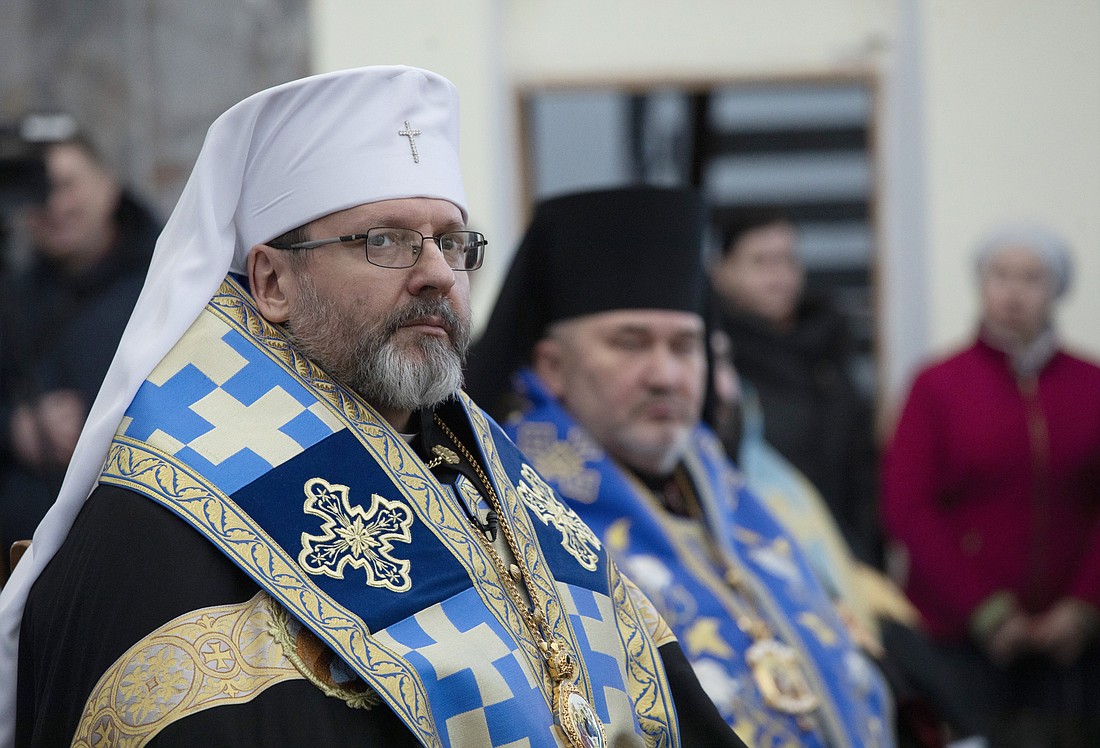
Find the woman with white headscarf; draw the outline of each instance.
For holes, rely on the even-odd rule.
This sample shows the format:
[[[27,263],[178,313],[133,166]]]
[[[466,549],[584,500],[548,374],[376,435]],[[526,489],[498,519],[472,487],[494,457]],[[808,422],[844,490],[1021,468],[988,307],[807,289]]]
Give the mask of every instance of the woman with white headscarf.
[[[1100,615],[1100,366],[1064,351],[1053,325],[1054,306],[1070,286],[1072,268],[1068,245],[1047,228],[1029,225],[1005,227],[984,240],[976,256],[982,314],[976,339],[969,347],[923,370],[915,380],[883,465],[883,511],[888,533],[905,549],[909,563],[907,591],[930,633],[947,654],[979,717],[986,719],[994,745],[1059,745],[1052,731],[1075,733],[1071,745],[1099,745],[1100,685],[1096,639]]]

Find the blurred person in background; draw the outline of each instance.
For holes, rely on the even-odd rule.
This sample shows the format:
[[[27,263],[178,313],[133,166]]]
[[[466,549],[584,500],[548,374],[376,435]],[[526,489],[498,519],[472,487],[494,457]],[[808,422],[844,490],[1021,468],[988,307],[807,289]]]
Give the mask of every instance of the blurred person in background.
[[[468,216],[460,166],[458,92],[448,79],[404,65],[327,72],[266,89],[234,105],[212,124],[186,187],[159,239],[147,280],[70,462],[62,490],[0,595],[0,745],[351,746],[709,746],[719,744],[699,731],[707,721],[731,735],[652,606],[596,545],[582,563],[563,547],[563,533],[519,500],[519,492],[546,486],[511,442],[460,390],[470,326],[469,275],[481,266],[487,239],[465,228]],[[541,509],[564,514],[559,497],[541,492]]]
[[[893,746],[892,697],[874,660],[853,639],[800,547],[745,483],[714,434],[701,422],[709,360],[705,327],[706,278],[703,260],[704,204],[692,190],[633,187],[565,195],[541,202],[517,252],[485,332],[471,353],[469,382],[549,484],[568,500],[570,514],[544,517],[564,527],[584,521],[660,611],[680,641],[701,683],[732,729],[750,746]]]
[[[78,133],[45,147],[44,159],[50,190],[45,202],[26,210],[26,232],[32,244],[29,261],[21,266],[6,256],[0,301],[0,544],[2,559],[13,541],[28,539],[55,498],[89,407],[95,397],[139,293],[161,224],[149,209],[119,182],[87,135]]]
[[[751,385],[738,380],[728,336],[721,330],[711,332],[713,386],[705,416],[724,440],[749,489],[760,498],[797,541],[856,641],[875,654],[886,673],[895,696],[899,741],[901,746],[932,746],[980,734],[957,695],[957,683],[951,681],[938,653],[920,627],[920,615],[896,583],[884,572],[856,559],[822,497],[804,475],[765,440],[760,401]]]
[[[825,500],[856,557],[874,566],[881,566],[881,539],[875,494],[876,454],[869,401],[856,388],[851,371],[852,353],[846,319],[825,296],[805,291],[805,269],[798,254],[798,231],[789,218],[777,208],[766,207],[743,212],[727,229],[720,256],[711,268],[711,282],[717,298],[722,328],[731,338],[734,363],[741,378],[752,385],[760,401],[765,439],[808,478]],[[731,454],[736,454],[735,444],[726,444]]]
[[[994,746],[1100,746],[1100,658],[1096,644],[1100,599],[1100,366],[1065,351],[1052,322],[1055,305],[1069,287],[1072,274],[1070,250],[1063,239],[1041,225],[1014,225],[1001,228],[982,242],[977,255],[981,315],[976,338],[968,347],[918,372],[883,462],[883,515],[889,535],[904,549],[908,562],[907,594],[922,614],[925,627],[946,655],[972,713],[987,725]]]

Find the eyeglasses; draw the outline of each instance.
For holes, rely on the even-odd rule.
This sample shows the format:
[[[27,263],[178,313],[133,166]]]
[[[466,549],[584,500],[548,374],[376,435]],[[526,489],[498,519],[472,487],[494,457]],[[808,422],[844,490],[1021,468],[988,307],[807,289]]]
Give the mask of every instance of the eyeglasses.
[[[379,267],[399,269],[413,267],[418,261],[423,251],[424,242],[429,239],[434,240],[449,266],[454,270],[469,271],[478,269],[482,264],[486,240],[483,234],[473,231],[452,231],[432,236],[426,236],[413,229],[387,227],[374,227],[363,233],[289,244],[268,244],[276,249],[311,249],[329,244],[363,242],[367,261]]]

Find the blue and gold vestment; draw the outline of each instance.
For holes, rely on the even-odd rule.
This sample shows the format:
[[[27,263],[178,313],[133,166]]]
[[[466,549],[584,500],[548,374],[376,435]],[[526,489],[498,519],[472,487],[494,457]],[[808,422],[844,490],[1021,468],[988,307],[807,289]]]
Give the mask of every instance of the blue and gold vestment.
[[[682,467],[691,481],[706,524],[670,515],[645,485],[607,456],[563,408],[531,370],[517,374],[516,387],[528,407],[504,427],[537,469],[606,543],[614,558],[656,605],[676,635],[708,693],[730,725],[750,747],[835,746],[893,746],[890,694],[878,668],[854,645],[803,554],[758,498],[748,491],[714,435],[701,425],[696,429]],[[805,675],[820,704],[807,721],[767,705],[744,655],[755,640],[736,623],[751,603],[777,638],[800,653]],[[751,601],[727,581],[731,572],[752,589]]]
[[[295,350],[279,329],[264,321],[236,280],[228,277],[202,314],[143,384],[122,421],[101,476],[101,483],[135,491],[170,509],[206,537],[263,589],[294,626],[305,626],[426,745],[504,745],[526,739],[531,747],[563,744],[551,712],[553,694],[542,656],[493,565],[486,540],[469,521],[452,489],[442,486],[400,436],[357,396],[336,383]],[[578,662],[576,684],[603,722],[609,738],[624,733],[641,735],[650,745],[678,745],[678,728],[669,689],[645,611],[596,538],[553,493],[496,425],[463,395],[445,410],[454,430],[470,434],[469,449],[482,461],[535,585],[546,621]],[[124,711],[129,663],[121,660],[89,700],[86,722],[92,732]],[[167,642],[175,631],[198,630],[223,616],[226,631],[266,616],[258,602],[245,610],[200,612],[156,634]],[[146,643],[127,654],[133,659],[162,657],[167,645]],[[223,659],[198,657],[211,690],[228,688],[211,679]],[[289,668],[279,655],[263,660],[275,679]],[[215,698],[200,694],[189,703],[215,707]]]

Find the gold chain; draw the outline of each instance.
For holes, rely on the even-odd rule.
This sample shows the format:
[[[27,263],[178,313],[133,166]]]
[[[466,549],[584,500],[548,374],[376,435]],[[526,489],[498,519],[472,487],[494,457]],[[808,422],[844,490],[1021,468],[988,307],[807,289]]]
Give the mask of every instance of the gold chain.
[[[589,701],[572,681],[577,667],[565,643],[555,637],[546,619],[529,570],[503,511],[503,505],[479,463],[437,414],[434,421],[464,456],[476,473],[484,488],[488,502],[497,515],[500,529],[515,559],[512,568],[518,571],[517,577],[521,577],[529,593],[531,608],[527,608],[518,589],[518,580],[505,567],[504,562],[491,542],[480,532],[476,533],[490,556],[504,585],[517,607],[524,622],[533,636],[544,661],[553,688],[552,709],[556,722],[572,748],[584,748],[591,745],[606,746],[607,742],[604,726]],[[593,724],[598,730],[598,739],[594,740],[590,735]],[[580,730],[584,724],[584,736]]]
[[[437,414],[433,419],[471,465],[485,489],[490,506],[497,513],[501,531],[516,561],[515,566],[519,571],[531,601],[530,609],[525,603],[514,579],[506,568],[503,560],[481,532],[477,533],[493,562],[505,588],[515,603],[525,624],[535,638],[540,650],[547,661],[551,677],[555,682],[572,675],[572,665],[554,659],[566,656],[560,643],[554,640],[542,611],[541,604],[536,592],[533,580],[503,512],[503,507],[487,476],[473,456]]]
[[[760,612],[761,605],[756,594],[742,572],[727,561],[723,561],[725,568],[724,578],[727,584],[731,587],[736,607],[741,609],[735,620],[737,626],[756,641],[774,638],[774,634],[764,614]]]
[[[723,572],[723,580],[730,589],[731,596],[727,598],[736,611],[734,622],[739,629],[755,641],[765,640],[775,638],[769,622],[761,611],[761,606],[756,593],[741,570],[721,553],[716,553],[716,560]],[[709,536],[710,531],[706,521],[706,516],[695,488],[684,469],[678,469],[673,476],[688,515],[684,519],[691,522],[702,522]],[[656,490],[649,489],[652,494],[656,495]]]
[[[773,631],[760,596],[746,574],[738,565],[736,556],[729,558],[719,552],[716,559],[729,593],[725,597],[734,613],[733,620],[735,625],[753,641],[743,656],[767,705],[793,716],[803,730],[815,729],[812,714],[821,704],[806,673],[803,655],[795,648],[781,641]],[[685,505],[695,517],[686,521],[703,522],[706,529],[705,515],[698,495],[684,473],[677,473],[676,477]]]
[[[451,465],[457,464],[459,460],[458,456],[451,450],[441,445],[432,446],[432,452],[437,456],[424,464],[426,468],[431,469],[444,464]]]

